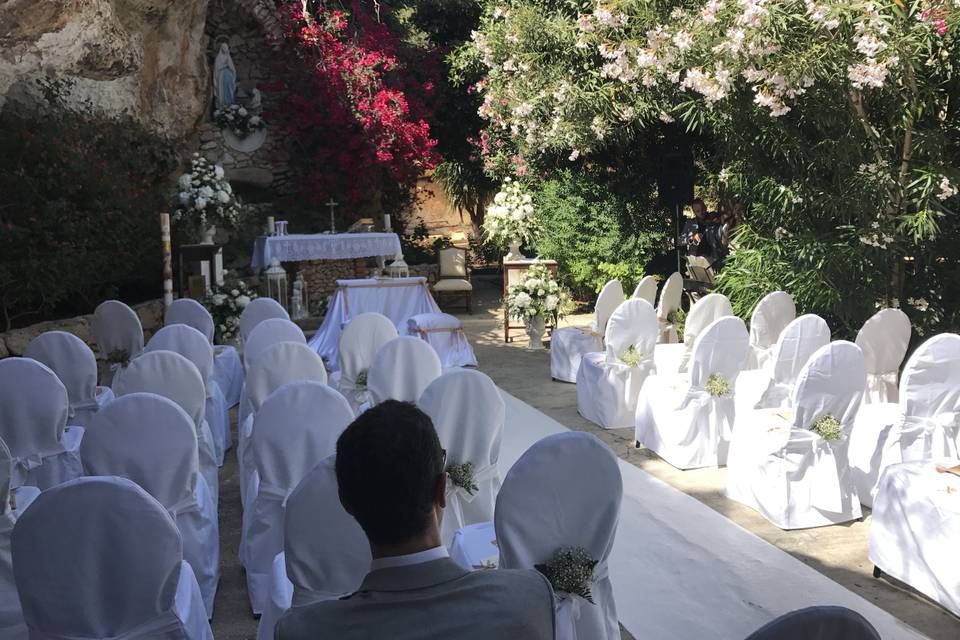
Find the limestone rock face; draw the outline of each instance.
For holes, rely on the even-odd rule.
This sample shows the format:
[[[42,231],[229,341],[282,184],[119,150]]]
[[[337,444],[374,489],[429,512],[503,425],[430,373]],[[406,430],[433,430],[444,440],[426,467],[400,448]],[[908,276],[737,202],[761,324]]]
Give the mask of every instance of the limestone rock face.
[[[72,99],[87,100],[106,113],[129,112],[147,127],[178,137],[193,130],[203,115],[209,101],[210,85],[204,30],[209,0],[0,0],[0,109],[6,102],[36,95],[35,79],[48,73],[71,78],[76,82]]]

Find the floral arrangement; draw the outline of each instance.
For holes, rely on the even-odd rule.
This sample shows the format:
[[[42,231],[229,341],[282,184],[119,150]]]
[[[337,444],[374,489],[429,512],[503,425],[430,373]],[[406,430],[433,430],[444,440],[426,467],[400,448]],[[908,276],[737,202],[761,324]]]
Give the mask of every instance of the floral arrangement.
[[[511,287],[507,297],[507,304],[509,315],[520,320],[526,321],[537,316],[552,317],[555,321],[566,313],[566,308],[569,304],[569,295],[553,278],[550,270],[541,265],[534,265],[525,272],[521,282]]]
[[[706,391],[713,397],[717,398],[727,396],[730,392],[729,384],[722,375],[715,373],[708,377],[705,387]]]
[[[479,490],[475,480],[475,469],[473,463],[469,462],[459,464],[448,464],[446,471],[452,483],[458,487],[462,488],[472,495]]]
[[[629,367],[633,368],[638,366],[643,359],[643,353],[637,349],[635,345],[630,345],[620,354],[619,359]]]
[[[258,294],[242,280],[220,287],[215,287],[207,296],[205,304],[214,320],[216,343],[223,344],[235,341],[240,336],[240,328],[239,317],[243,310]]]
[[[519,183],[507,178],[502,189],[496,195],[492,204],[487,208],[483,224],[483,229],[487,240],[503,246],[512,241],[527,243],[533,240],[538,227],[531,195],[525,192]]]
[[[589,602],[593,603],[590,587],[593,577],[593,572],[598,562],[591,557],[584,548],[580,547],[559,548],[547,563],[535,565],[535,569],[545,576],[551,584],[555,592],[578,596]]]
[[[363,368],[357,375],[355,381],[355,388],[360,390],[364,390],[367,388],[368,378],[368,370]]]
[[[259,131],[265,128],[266,124],[260,116],[252,113],[240,104],[234,104],[222,109],[217,109],[214,113],[214,121],[219,128],[229,130],[239,137],[243,138],[254,132]]]
[[[175,212],[173,220],[186,222],[203,229],[215,224],[221,224],[232,227],[238,223],[241,213],[241,206],[234,194],[231,186],[225,176],[222,166],[213,164],[195,152],[192,159],[190,171],[179,177],[179,199],[182,207]]]
[[[827,442],[832,442],[841,438],[843,434],[841,423],[837,418],[829,414],[826,414],[815,421],[811,430],[818,434]]]

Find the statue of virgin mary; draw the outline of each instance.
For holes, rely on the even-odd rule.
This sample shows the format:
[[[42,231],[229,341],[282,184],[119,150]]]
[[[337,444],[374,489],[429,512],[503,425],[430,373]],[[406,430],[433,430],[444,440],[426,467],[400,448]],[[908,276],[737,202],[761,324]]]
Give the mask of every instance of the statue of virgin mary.
[[[221,45],[215,61],[213,76],[215,101],[217,109],[222,109],[236,103],[237,76],[235,67],[230,53],[228,44],[224,42]]]

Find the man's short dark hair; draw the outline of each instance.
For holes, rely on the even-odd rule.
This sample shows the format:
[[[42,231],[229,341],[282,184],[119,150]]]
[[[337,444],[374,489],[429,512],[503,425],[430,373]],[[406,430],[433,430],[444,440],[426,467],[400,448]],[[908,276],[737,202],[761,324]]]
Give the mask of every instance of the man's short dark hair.
[[[433,510],[438,476],[443,473],[443,451],[431,419],[411,403],[388,400],[364,412],[339,437],[336,449],[336,472],[341,502],[360,524],[370,541],[375,544],[401,544],[428,529]]]

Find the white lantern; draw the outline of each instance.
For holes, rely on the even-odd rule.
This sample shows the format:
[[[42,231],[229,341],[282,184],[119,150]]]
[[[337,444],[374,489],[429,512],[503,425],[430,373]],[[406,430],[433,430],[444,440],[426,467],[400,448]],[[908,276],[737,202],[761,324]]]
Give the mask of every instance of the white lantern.
[[[288,283],[287,274],[281,265],[279,259],[273,258],[265,273],[267,284],[267,295],[281,304],[285,309],[289,310],[288,297]]]
[[[404,278],[409,277],[409,268],[403,257],[403,253],[399,253],[395,256],[395,260],[389,265],[388,271],[390,278]]]

